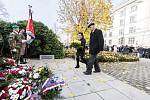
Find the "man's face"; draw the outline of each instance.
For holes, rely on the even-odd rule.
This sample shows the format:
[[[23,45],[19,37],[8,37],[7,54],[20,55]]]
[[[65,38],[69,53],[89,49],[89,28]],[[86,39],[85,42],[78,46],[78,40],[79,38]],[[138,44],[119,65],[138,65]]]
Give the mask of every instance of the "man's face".
[[[93,31],[95,29],[95,25],[91,25],[93,26],[90,26],[90,30]]]
[[[80,34],[78,34],[78,38],[81,39],[82,39],[82,35]]]
[[[24,30],[23,28],[20,32],[22,33],[26,31]]]
[[[19,28],[15,28],[15,29],[12,30],[14,31],[19,32]]]

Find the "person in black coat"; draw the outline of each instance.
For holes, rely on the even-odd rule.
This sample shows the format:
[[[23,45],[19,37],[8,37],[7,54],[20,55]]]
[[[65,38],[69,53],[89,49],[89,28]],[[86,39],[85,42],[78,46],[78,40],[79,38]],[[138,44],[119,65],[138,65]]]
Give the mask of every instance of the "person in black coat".
[[[95,25],[96,24],[92,23],[88,25],[88,29],[89,27],[91,30],[90,39],[89,48],[89,52],[90,56],[89,60],[87,64],[87,68],[85,72],[83,73],[86,75],[91,75],[93,66],[94,64],[95,72],[94,70],[95,73],[100,72],[101,72],[98,62],[97,58],[97,54],[101,51],[103,51],[104,44],[104,40],[103,36],[102,31],[96,28],[95,29]]]
[[[77,63],[76,67],[74,68],[79,68],[80,67],[79,62],[81,58],[81,62],[86,64],[86,60],[84,59],[85,53],[85,49],[86,39],[85,41],[84,36],[82,32],[79,32],[78,35],[79,38],[81,43],[79,47],[77,47],[76,59]]]

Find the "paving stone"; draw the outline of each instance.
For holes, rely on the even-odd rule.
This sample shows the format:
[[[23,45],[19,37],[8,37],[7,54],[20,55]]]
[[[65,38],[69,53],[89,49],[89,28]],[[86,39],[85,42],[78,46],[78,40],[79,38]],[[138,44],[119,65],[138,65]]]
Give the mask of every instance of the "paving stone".
[[[137,88],[144,91],[149,94],[150,94],[150,90],[145,87],[149,86],[150,82],[149,83],[150,77],[150,60],[148,59],[140,59],[140,61],[138,62],[127,62],[115,63],[111,63],[101,64],[101,69],[106,73],[109,75],[110,75],[122,81],[126,81],[128,84]]]
[[[56,99],[67,99],[75,97],[74,96],[74,95],[71,91],[66,85],[64,88],[63,86],[63,89],[60,94],[59,98]]]
[[[100,96],[95,93],[91,93],[93,94],[82,95],[82,96],[75,97],[75,100],[103,100]]]
[[[150,95],[146,94],[146,93],[135,88],[127,84],[123,84],[122,82],[118,80],[113,80],[115,81],[110,81],[106,83],[111,86],[122,93],[127,96],[131,99],[136,100],[149,100],[150,96]]]
[[[110,89],[108,90],[97,92],[104,100],[132,100],[130,99],[124,95],[114,89]]]
[[[87,81],[89,80],[86,81],[90,87],[92,92],[104,91],[105,90],[112,89],[112,87],[108,85],[107,85],[105,80],[95,79],[93,80],[91,80]]]
[[[90,88],[85,82],[76,82],[78,83],[73,83],[68,85],[69,87],[69,88],[74,95],[74,96],[78,96],[86,94],[91,93]]]
[[[73,98],[69,98],[65,99],[61,98],[54,98],[54,100],[76,100]]]
[[[74,74],[75,75],[63,76],[65,81],[68,83],[80,82],[84,80],[78,76]]]

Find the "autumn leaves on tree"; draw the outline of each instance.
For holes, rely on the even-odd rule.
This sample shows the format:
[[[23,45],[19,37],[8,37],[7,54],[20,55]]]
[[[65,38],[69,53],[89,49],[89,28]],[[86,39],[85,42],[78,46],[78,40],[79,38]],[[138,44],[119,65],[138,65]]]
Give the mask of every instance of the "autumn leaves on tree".
[[[110,0],[60,0],[59,5],[59,12],[58,10],[59,17],[59,21],[64,25],[63,28],[66,34],[67,33],[72,34],[72,40],[76,40],[77,38],[77,33],[79,32],[83,32],[88,42],[89,39],[89,29],[88,31],[87,27],[90,22],[94,22],[97,26],[99,28],[103,30],[104,31],[108,30],[111,26],[112,22],[111,17],[111,11],[112,5]]]

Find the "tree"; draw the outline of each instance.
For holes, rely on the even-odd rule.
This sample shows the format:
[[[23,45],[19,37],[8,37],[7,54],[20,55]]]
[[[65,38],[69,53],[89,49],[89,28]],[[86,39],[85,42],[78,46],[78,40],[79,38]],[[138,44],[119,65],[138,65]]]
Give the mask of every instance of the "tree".
[[[59,9],[58,13],[59,17],[59,21],[63,24],[64,24],[64,26],[63,28],[66,33],[72,33],[73,37],[73,40],[76,39],[77,33],[79,32],[83,32],[85,36],[86,39],[89,40],[89,29],[88,31],[87,27],[90,21],[96,23],[97,27],[103,30],[103,31],[108,30],[112,23],[110,12],[111,12],[111,4],[110,0],[60,0],[59,5]]]
[[[10,55],[9,48],[8,38],[9,34],[12,30],[11,25],[11,23],[3,21],[0,20],[0,53],[1,53],[5,56],[6,56]]]
[[[35,29],[36,37],[34,40],[29,46],[27,54],[28,56],[26,57],[34,58],[38,58],[40,54],[41,55],[55,55],[55,58],[62,58],[64,55],[63,47],[62,43],[58,40],[58,38],[55,33],[46,26],[41,22],[38,22],[34,21],[34,25]],[[0,46],[1,54],[2,52],[3,56],[7,56],[11,54],[7,54],[9,53],[9,48],[8,37],[10,33],[11,31],[12,33],[12,25],[13,23],[6,22],[4,21],[0,21],[0,32],[2,40],[2,42],[0,42]],[[20,27],[20,29],[24,28],[25,30],[27,22],[26,20],[22,21],[18,21],[17,23]]]

